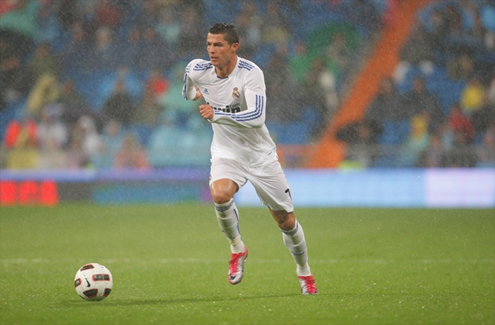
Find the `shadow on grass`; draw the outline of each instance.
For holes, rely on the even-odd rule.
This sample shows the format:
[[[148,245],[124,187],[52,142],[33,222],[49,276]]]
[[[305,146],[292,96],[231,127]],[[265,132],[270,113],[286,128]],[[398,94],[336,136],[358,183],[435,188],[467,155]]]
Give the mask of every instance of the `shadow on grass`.
[[[132,299],[116,301],[112,301],[111,298],[106,298],[109,300],[97,301],[89,301],[77,300],[77,299],[57,304],[60,307],[87,307],[89,303],[90,305],[119,306],[129,306],[152,305],[178,304],[200,302],[208,302],[233,301],[237,301],[252,300],[270,298],[280,298],[296,296],[301,296],[301,293],[290,293],[292,294],[272,295],[256,295],[246,296],[224,297],[217,296],[215,297],[180,298],[173,299],[175,298],[168,299],[164,298],[150,299],[138,299],[132,300]]]

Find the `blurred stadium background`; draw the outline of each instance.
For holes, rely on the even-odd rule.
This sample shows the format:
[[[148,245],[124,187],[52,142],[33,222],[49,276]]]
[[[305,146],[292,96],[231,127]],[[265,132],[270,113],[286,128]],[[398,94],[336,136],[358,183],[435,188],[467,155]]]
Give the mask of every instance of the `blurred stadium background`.
[[[330,0],[256,1],[170,0],[7,0],[0,2],[0,205],[33,204],[54,205],[61,201],[86,201],[100,203],[164,203],[182,201],[210,201],[207,186],[211,128],[199,115],[195,103],[182,100],[181,93],[184,66],[192,58],[207,57],[203,42],[209,27],[218,20],[236,23],[241,34],[240,56],[253,60],[264,70],[268,96],[267,125],[278,145],[280,158],[292,186],[296,205],[305,206],[484,207],[495,207],[495,4],[489,0]],[[247,187],[237,195],[241,205],[259,205],[252,188]]]

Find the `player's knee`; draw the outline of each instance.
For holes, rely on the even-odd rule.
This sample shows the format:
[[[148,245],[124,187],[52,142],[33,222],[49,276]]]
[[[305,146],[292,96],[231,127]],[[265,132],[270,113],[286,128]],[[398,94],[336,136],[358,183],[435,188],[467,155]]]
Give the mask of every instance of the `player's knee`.
[[[284,231],[289,231],[295,228],[295,217],[293,213],[292,212],[288,213],[285,211],[272,211],[272,213],[274,217],[277,222],[280,229]]]
[[[214,203],[219,204],[224,204],[229,202],[233,197],[235,193],[237,188],[235,183],[231,181],[220,180],[220,181],[215,182],[211,185],[210,190],[212,198]]]
[[[295,219],[288,219],[281,223],[279,223],[279,228],[284,231],[289,231],[293,229],[294,229],[295,225]]]
[[[212,188],[211,192],[212,198],[214,203],[219,204],[223,204],[228,203],[232,198],[232,194],[231,196],[228,192],[217,189],[216,190]]]
[[[215,193],[215,195],[212,195],[213,202],[217,204],[224,204],[230,201],[231,197],[229,195],[225,195],[225,193]]]

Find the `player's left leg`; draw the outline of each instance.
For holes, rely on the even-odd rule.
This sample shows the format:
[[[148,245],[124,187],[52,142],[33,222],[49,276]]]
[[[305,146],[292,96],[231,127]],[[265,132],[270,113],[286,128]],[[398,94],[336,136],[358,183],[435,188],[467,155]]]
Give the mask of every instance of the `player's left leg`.
[[[270,209],[271,214],[277,222],[282,232],[284,243],[291,253],[297,266],[296,270],[300,284],[302,294],[316,294],[318,293],[312,273],[308,263],[308,258],[307,247],[303,229],[296,219],[293,212],[288,213],[284,210],[280,211],[274,211]]]
[[[282,232],[284,243],[291,253],[297,265],[297,273],[301,288],[302,294],[317,294],[315,283],[308,263],[308,256],[306,242],[303,229],[294,216],[293,209],[292,199],[289,186],[283,170],[277,161],[271,164],[265,165],[263,169],[258,169],[251,175],[250,180],[263,204],[267,206]]]
[[[273,211],[271,208],[270,211],[282,232],[283,242],[292,254],[297,266],[297,272],[298,276],[306,276],[311,274],[311,272],[307,262],[308,260],[307,247],[303,229],[296,219],[293,212],[288,213],[284,210],[280,211]]]

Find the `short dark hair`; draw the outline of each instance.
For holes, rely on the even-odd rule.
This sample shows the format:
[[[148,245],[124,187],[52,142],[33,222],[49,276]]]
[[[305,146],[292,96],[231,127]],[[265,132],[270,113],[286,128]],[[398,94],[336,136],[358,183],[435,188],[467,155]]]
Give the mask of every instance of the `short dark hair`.
[[[222,34],[224,35],[224,39],[231,45],[234,43],[239,43],[239,36],[236,28],[233,24],[229,23],[221,22],[223,23],[217,23],[212,26],[209,30],[210,35],[211,34]]]

